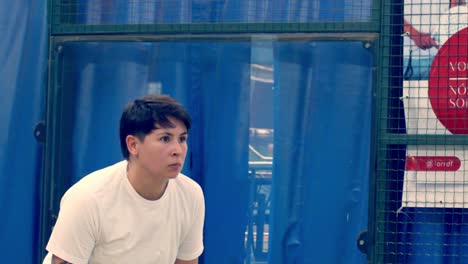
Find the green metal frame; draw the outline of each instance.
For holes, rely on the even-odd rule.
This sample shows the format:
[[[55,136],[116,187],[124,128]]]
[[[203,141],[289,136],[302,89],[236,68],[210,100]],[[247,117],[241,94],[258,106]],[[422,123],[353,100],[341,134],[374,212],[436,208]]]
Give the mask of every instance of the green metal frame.
[[[378,32],[380,26],[375,23],[326,23],[322,22],[320,23],[219,23],[215,24],[208,23],[186,24],[128,24],[106,25],[64,25],[58,24],[52,26],[52,35],[58,35],[96,34],[210,34],[243,33],[300,33],[323,32]]]
[[[204,23],[182,24],[108,24],[104,25],[76,24],[71,22],[67,14],[72,14],[78,12],[73,9],[73,3],[77,0],[49,0],[49,5],[50,35],[112,34],[198,34],[253,33],[300,33],[323,32],[378,32],[380,29],[380,0],[372,0],[371,18],[369,22],[321,22],[299,23]]]
[[[259,34],[272,34],[281,39],[338,40],[345,41],[358,40],[370,44],[375,59],[374,88],[375,98],[373,126],[374,132],[374,149],[371,159],[376,162],[376,167],[372,164],[370,179],[369,220],[369,231],[371,240],[368,244],[369,251],[367,255],[368,261],[372,263],[383,263],[379,260],[384,248],[378,245],[385,239],[379,234],[372,231],[377,229],[384,230],[385,226],[380,224],[384,219],[377,212],[377,208],[383,206],[378,202],[386,198],[376,191],[384,187],[379,179],[386,179],[386,153],[380,151],[384,145],[399,143],[403,144],[417,141],[426,143],[430,138],[413,137],[406,135],[394,135],[385,133],[387,118],[385,99],[388,93],[389,75],[383,66],[389,65],[388,59],[390,40],[388,36],[389,14],[388,6],[384,6],[385,0],[372,0],[372,22],[366,23],[241,23],[191,24],[158,24],[144,25],[140,24],[92,25],[60,24],[61,16],[70,10],[60,10],[60,3],[74,1],[72,0],[49,0],[49,57],[48,76],[46,135],[44,154],[43,174],[41,180],[41,201],[39,245],[39,264],[45,255],[44,249],[57,216],[61,196],[71,184],[70,179],[59,176],[69,175],[70,169],[69,159],[71,147],[67,137],[71,128],[71,119],[67,115],[72,109],[70,92],[62,84],[63,74],[67,62],[63,61],[62,44],[68,42],[108,41],[115,42],[182,40],[199,39],[215,39],[250,38]],[[466,138],[457,139],[446,136],[438,136],[436,141],[444,142],[453,141],[456,145],[461,140],[468,142]]]
[[[57,217],[61,197],[69,186],[71,181],[69,177],[58,177],[61,175],[70,175],[71,162],[70,159],[72,149],[71,142],[67,136],[71,134],[72,124],[72,119],[70,115],[73,107],[71,97],[71,91],[67,89],[63,85],[64,64],[63,60],[62,47],[58,45],[52,40],[50,40],[48,74],[48,89],[46,95],[46,138],[43,157],[45,162],[43,164],[42,176],[40,182],[40,195],[41,199],[40,212],[39,247],[40,250],[38,258],[40,262],[45,256],[45,247]]]
[[[389,178],[387,164],[387,150],[388,144],[383,140],[384,138],[403,137],[403,135],[395,135],[387,133],[388,127],[388,119],[389,115],[388,110],[389,97],[391,82],[391,73],[390,60],[392,39],[391,35],[393,30],[394,25],[392,20],[393,16],[392,4],[386,4],[382,0],[380,24],[381,25],[380,34],[380,48],[378,82],[376,91],[377,95],[374,112],[376,124],[375,129],[377,140],[374,148],[376,156],[375,159],[374,177],[372,177],[370,188],[369,207],[369,230],[370,236],[368,260],[372,263],[386,263],[384,252],[386,248],[384,244],[386,231],[390,228],[386,224],[386,213],[380,213],[388,211],[386,202],[389,198],[386,193],[379,190],[388,190],[385,179]]]

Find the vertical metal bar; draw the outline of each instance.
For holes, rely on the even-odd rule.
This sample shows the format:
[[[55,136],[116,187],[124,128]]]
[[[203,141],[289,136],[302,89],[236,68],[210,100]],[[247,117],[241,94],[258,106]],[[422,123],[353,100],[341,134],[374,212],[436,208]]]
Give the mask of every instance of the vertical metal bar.
[[[65,72],[65,67],[62,44],[55,40],[54,37],[49,37],[49,54],[47,95],[46,102],[46,140],[44,148],[43,167],[40,188],[41,199],[40,204],[39,251],[38,257],[40,261],[45,255],[45,247],[49,238],[59,210],[60,199],[66,190],[70,185],[70,157],[71,145],[70,140],[71,132],[71,120],[70,115],[72,110],[71,97],[72,93],[71,89],[64,89],[63,84]]]
[[[58,55],[54,50],[55,44],[53,38],[49,38],[49,54],[46,98],[46,137],[42,163],[43,167],[40,182],[40,214],[39,239],[38,244],[39,248],[38,257],[38,262],[42,264],[42,260],[45,256],[45,247],[51,232],[50,217],[50,213],[52,209],[52,186],[54,186],[52,175],[52,165],[49,161],[54,159],[55,150],[53,149],[55,144],[55,138],[52,131],[55,126],[55,120],[53,117],[54,113],[57,108],[54,93],[55,88],[57,84],[58,62]]]
[[[255,185],[255,177],[256,173],[255,169],[251,169],[250,173],[249,174],[249,198],[248,203],[249,201],[248,210],[248,217],[247,236],[245,255],[246,257],[245,264],[250,264],[251,262],[251,257],[253,250],[252,250],[254,243],[253,231],[254,219],[254,213],[255,205],[254,207],[255,198],[255,194],[256,190]],[[258,237],[258,232],[257,235]]]
[[[397,1],[385,1],[381,0],[381,32],[379,40],[380,45],[379,54],[379,89],[377,90],[376,115],[377,120],[376,169],[376,178],[374,182],[375,196],[370,198],[374,200],[373,208],[369,208],[374,211],[371,215],[372,227],[370,228],[373,247],[370,247],[370,263],[384,263],[393,262],[393,259],[388,259],[389,251],[394,251],[394,239],[395,224],[392,226],[390,218],[395,217],[389,213],[393,210],[391,202],[393,198],[391,190],[392,186],[391,175],[389,170],[392,165],[388,163],[391,153],[390,146],[385,139],[391,136],[390,132],[400,133],[398,125],[396,131],[391,128],[394,121],[390,115],[390,100],[393,98],[392,93],[400,79],[395,77],[394,72],[398,70],[398,67],[394,68],[395,60],[400,58],[393,57],[395,50],[401,48],[401,45],[395,45],[395,34],[400,25],[394,22],[400,18],[400,12],[396,12],[403,6]],[[385,243],[389,241],[393,243]]]

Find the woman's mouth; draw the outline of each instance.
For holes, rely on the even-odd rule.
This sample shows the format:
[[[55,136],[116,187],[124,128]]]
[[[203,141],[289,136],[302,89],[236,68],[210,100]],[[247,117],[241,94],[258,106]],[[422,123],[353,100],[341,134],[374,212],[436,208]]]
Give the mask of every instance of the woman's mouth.
[[[179,170],[181,167],[181,163],[172,163],[174,164],[170,164],[169,167],[170,168],[175,170]]]

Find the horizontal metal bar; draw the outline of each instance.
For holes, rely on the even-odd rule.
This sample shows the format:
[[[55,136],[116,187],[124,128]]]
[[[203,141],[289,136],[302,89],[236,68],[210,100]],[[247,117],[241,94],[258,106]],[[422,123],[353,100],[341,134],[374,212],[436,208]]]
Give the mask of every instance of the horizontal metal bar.
[[[468,135],[417,135],[395,134],[390,134],[386,133],[380,135],[380,142],[383,144],[392,145],[396,144],[411,145],[468,145]]]
[[[203,23],[181,24],[113,24],[99,25],[77,24],[51,24],[51,35],[69,35],[84,34],[88,35],[97,34],[164,34],[208,34],[231,33],[299,33],[322,32],[378,32],[380,28],[378,21],[373,21],[369,22],[320,22],[298,23]]]
[[[373,42],[378,38],[378,33],[298,33],[294,34],[288,33],[283,33],[281,34],[221,34],[213,35],[207,34],[193,35],[189,34],[173,35],[168,34],[152,35],[131,34],[123,35],[75,35],[53,36],[51,37],[56,43],[71,42],[144,42],[183,41],[204,40],[208,41],[217,40],[221,41],[244,40],[250,41],[261,40],[298,41],[308,40],[327,41],[339,40],[350,41],[360,41]]]

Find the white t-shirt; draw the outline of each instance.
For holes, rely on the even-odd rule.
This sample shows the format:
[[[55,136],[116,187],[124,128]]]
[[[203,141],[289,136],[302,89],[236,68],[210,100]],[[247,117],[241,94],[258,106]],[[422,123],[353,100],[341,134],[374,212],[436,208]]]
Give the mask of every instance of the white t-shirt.
[[[200,186],[193,180],[182,174],[170,180],[165,192],[161,198],[155,201],[150,201],[143,198],[135,191],[128,180],[126,172],[127,162],[123,161],[95,172],[85,177],[69,189],[62,198],[60,212],[46,249],[51,253],[74,264],[89,263],[174,263],[176,259],[189,260],[199,257],[203,250],[204,197]]]

